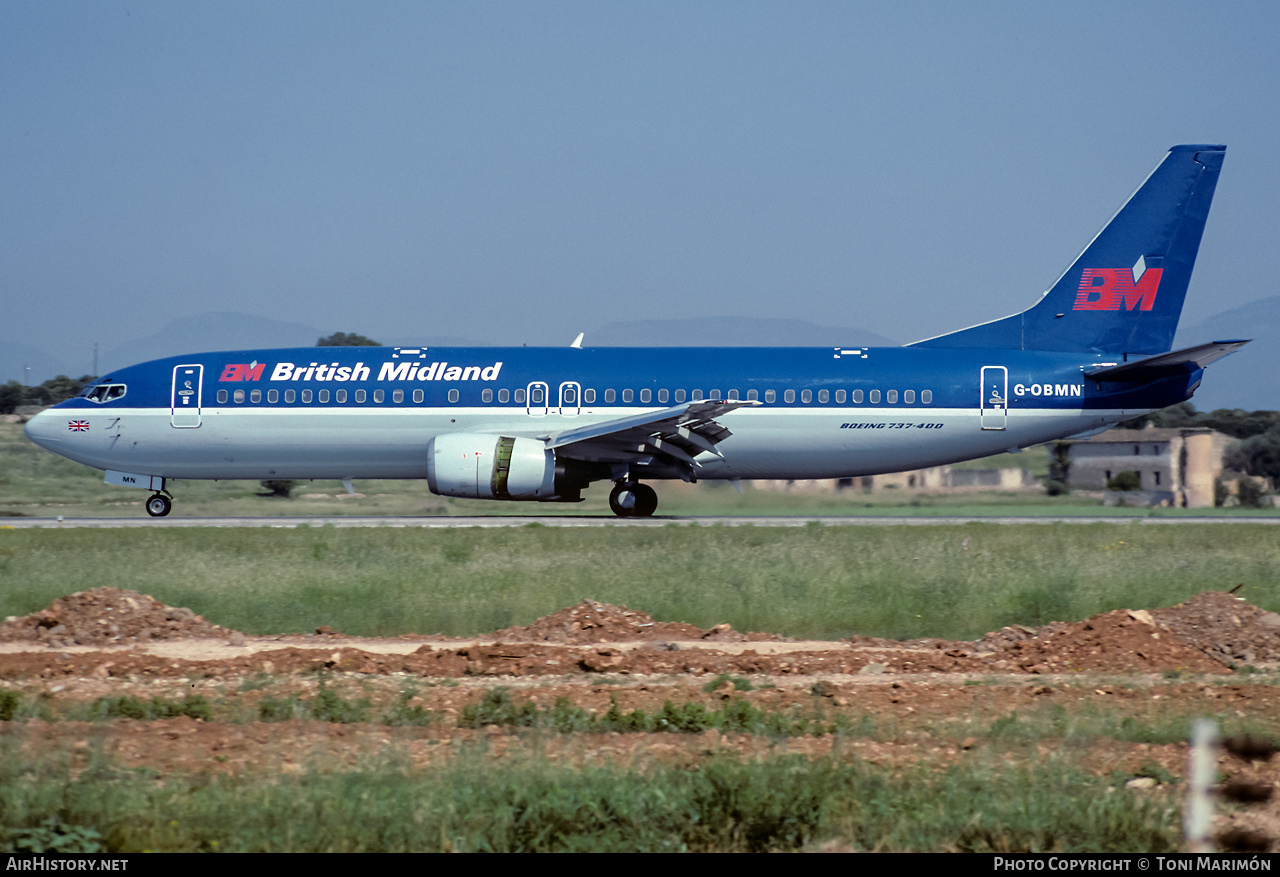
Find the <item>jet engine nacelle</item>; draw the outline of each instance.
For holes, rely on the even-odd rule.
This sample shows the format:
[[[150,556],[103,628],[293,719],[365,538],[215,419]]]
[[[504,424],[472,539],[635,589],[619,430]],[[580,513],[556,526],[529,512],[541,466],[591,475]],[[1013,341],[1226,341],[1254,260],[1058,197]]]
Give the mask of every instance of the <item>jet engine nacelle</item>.
[[[486,499],[527,500],[547,500],[555,498],[556,461],[554,451],[546,448],[542,442],[532,438],[477,434],[450,434],[434,437],[428,444],[427,474],[430,491],[439,495]]]

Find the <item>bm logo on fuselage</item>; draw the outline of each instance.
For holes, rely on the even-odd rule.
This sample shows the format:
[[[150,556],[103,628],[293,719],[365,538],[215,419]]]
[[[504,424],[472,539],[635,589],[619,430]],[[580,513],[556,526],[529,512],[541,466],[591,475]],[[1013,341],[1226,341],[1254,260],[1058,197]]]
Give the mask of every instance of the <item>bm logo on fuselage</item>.
[[[220,382],[233,381],[256,381],[260,380],[265,368],[265,363],[254,362],[249,364],[227,364],[224,369],[219,379]]]

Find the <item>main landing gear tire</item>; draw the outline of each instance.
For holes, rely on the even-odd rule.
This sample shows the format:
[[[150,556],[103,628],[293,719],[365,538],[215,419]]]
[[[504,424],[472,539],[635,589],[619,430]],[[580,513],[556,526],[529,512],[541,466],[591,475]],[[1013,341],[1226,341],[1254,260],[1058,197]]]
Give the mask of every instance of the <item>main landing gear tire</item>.
[[[149,515],[153,517],[162,517],[166,516],[170,513],[172,506],[172,500],[168,497],[158,493],[152,495],[146,502],[146,510]]]
[[[647,517],[653,515],[658,505],[657,495],[652,487],[636,482],[618,482],[612,490],[609,499],[610,507],[614,514],[620,517]]]

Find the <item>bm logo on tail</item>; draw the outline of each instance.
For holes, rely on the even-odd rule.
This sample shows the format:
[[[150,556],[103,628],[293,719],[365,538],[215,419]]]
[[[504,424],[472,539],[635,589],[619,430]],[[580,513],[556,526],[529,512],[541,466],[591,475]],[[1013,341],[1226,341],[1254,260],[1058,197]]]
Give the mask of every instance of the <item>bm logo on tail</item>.
[[[1154,306],[1162,274],[1162,257],[1139,257],[1132,269],[1083,269],[1079,287],[1073,310],[1119,311],[1122,302],[1126,310],[1132,310],[1137,306],[1139,310],[1150,311]]]

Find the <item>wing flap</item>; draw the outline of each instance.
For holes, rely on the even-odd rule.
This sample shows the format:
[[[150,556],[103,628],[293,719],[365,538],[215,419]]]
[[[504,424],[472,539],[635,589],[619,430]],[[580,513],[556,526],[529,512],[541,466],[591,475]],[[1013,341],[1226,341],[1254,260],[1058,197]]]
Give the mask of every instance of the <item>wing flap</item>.
[[[701,466],[696,456],[705,453],[722,456],[716,446],[733,433],[714,419],[733,410],[761,405],[758,401],[728,400],[700,400],[567,430],[547,436],[544,441],[549,449],[561,449],[565,457],[595,461],[626,462],[660,454],[692,470]]]

